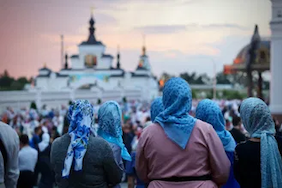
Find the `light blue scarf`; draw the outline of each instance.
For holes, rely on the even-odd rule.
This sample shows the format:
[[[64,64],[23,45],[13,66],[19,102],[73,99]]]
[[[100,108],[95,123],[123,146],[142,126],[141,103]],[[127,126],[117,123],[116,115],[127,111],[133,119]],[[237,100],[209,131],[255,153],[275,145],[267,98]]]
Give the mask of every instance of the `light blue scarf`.
[[[68,178],[71,170],[72,164],[74,165],[74,171],[81,171],[83,166],[83,159],[85,155],[90,135],[92,134],[92,128],[94,124],[94,117],[93,106],[86,100],[78,100],[73,104],[69,107],[68,118],[70,124],[69,128],[68,133],[71,138],[71,141],[68,148],[67,155],[64,162],[64,168],[62,171],[62,178]]]
[[[183,149],[185,149],[188,142],[196,121],[197,120],[188,114],[191,109],[192,103],[192,96],[190,88],[187,82],[181,78],[171,78],[165,83],[163,91],[163,99],[164,111],[159,114],[155,119],[155,122],[160,124],[164,130],[169,139],[170,139],[178,145]]]
[[[162,97],[157,97],[156,100],[155,98],[151,104],[151,111],[150,109],[151,116],[151,120],[153,123],[155,119],[164,109],[162,101]]]
[[[282,162],[280,154],[278,148],[276,140],[273,135],[275,134],[275,127],[270,111],[268,107],[261,99],[255,98],[248,98],[243,101],[240,108],[240,114],[244,125],[246,129],[249,133],[252,138],[260,138],[261,156],[261,184],[262,188],[282,188]]]
[[[236,145],[236,143],[230,132],[225,130],[225,121],[220,108],[216,103],[211,100],[207,99],[205,99],[200,102],[199,103],[196,109],[196,118],[208,123],[212,125],[220,139],[224,147],[225,151],[232,152],[234,152]]]
[[[122,115],[121,110],[119,106],[119,104],[114,101],[108,101],[103,104],[99,109],[98,114],[98,122],[99,126],[98,131],[98,135],[100,136],[110,143],[112,143],[118,145],[121,149],[121,155],[124,160],[131,161],[131,157],[126,148],[123,142],[122,137]]]

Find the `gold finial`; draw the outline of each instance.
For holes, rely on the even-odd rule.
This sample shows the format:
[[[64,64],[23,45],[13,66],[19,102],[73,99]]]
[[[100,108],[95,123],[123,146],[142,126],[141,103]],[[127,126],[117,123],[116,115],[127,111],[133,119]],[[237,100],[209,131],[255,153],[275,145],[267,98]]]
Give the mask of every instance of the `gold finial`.
[[[44,66],[44,68],[47,68],[46,63],[45,61]]]
[[[146,46],[145,48],[146,43],[145,45],[146,41],[145,34],[143,34],[143,45],[142,52],[143,50],[142,54],[143,53],[142,55],[146,55]]]
[[[91,16],[93,16],[95,7],[93,7],[95,6],[91,7]]]
[[[117,49],[119,54],[120,48],[120,46],[118,44]]]

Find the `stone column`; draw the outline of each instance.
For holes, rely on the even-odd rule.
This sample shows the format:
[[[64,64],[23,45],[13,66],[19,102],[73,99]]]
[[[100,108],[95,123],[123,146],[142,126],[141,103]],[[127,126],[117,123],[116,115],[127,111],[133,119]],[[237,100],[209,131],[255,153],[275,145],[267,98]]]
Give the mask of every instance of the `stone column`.
[[[282,123],[282,52],[282,0],[271,0],[272,4],[272,19],[270,23],[271,31],[271,62],[270,69],[271,73],[270,88],[270,109],[273,115],[276,116]]]

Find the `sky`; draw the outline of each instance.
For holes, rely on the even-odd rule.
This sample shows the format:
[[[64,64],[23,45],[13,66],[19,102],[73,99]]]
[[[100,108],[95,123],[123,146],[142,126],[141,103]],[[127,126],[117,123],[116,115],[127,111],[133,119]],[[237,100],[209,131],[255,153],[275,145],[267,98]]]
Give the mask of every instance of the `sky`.
[[[121,60],[121,65],[125,70],[132,71],[137,67],[143,43],[143,34],[146,38],[146,47],[153,73],[159,77],[164,71],[175,76],[185,72],[209,73],[210,77],[214,73],[213,64],[215,64],[217,72],[222,71],[224,64],[231,64],[240,50],[249,43],[256,23],[258,24],[261,37],[269,38],[270,34],[269,24],[271,15],[271,0],[146,0],[85,0],[81,1],[75,0],[0,0],[0,73],[6,69],[11,75],[16,77],[25,76],[29,77],[38,75],[38,70],[46,64],[48,68],[58,72],[61,68],[60,35],[64,35],[66,52],[70,56],[78,52],[77,45],[88,38],[88,31],[91,7],[94,7],[95,33],[97,40],[102,41],[106,47],[106,53],[116,56],[118,44],[120,46]],[[112,66],[116,65],[115,58]]]

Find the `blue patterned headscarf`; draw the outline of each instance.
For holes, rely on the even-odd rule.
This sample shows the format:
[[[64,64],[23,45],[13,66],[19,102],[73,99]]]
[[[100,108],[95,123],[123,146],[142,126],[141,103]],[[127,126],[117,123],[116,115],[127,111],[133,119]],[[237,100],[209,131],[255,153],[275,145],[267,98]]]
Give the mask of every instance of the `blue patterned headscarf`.
[[[183,149],[185,149],[188,142],[196,121],[197,120],[188,114],[191,109],[192,105],[192,97],[191,90],[187,82],[181,78],[175,77],[177,78],[172,78],[167,81],[164,86],[163,93],[163,99],[164,111],[159,114],[155,119],[155,122],[160,124],[163,127],[164,131],[168,137],[170,139],[178,145]]]
[[[236,145],[236,143],[233,138],[229,131],[225,130],[225,121],[221,110],[219,106],[213,101],[209,99],[205,99],[200,102],[199,103],[196,109],[196,118],[208,123],[212,125],[220,139],[223,144],[225,151],[232,152],[234,152]]]
[[[275,131],[275,127],[270,111],[268,107],[261,99],[255,98],[248,98],[243,101],[240,108],[240,114],[244,125],[246,129],[249,133],[252,138],[260,138],[261,156],[261,173],[262,187],[265,188],[271,187],[274,188],[282,188],[282,162],[275,137],[274,138]]]
[[[150,109],[151,115],[151,120],[153,123],[155,119],[164,109],[162,99],[162,97],[157,97],[156,100],[155,98],[151,104],[151,111]]]
[[[69,108],[68,115],[68,119],[70,123],[68,133],[71,138],[71,141],[69,145],[67,155],[65,159],[64,166],[62,173],[62,178],[68,178],[69,176],[72,164],[74,164],[74,171],[81,171],[83,166],[83,159],[85,155],[90,135],[92,132],[92,128],[94,124],[94,117],[93,106],[86,100],[79,100],[73,103]]]
[[[121,149],[121,155],[124,160],[131,161],[131,157],[126,148],[123,142],[122,135],[122,113],[119,104],[114,101],[108,101],[103,104],[99,109],[98,114],[98,122],[99,126],[98,131],[98,135],[100,136],[110,143],[117,144]]]

